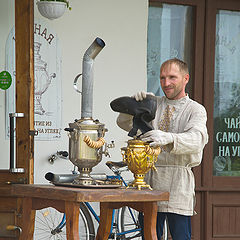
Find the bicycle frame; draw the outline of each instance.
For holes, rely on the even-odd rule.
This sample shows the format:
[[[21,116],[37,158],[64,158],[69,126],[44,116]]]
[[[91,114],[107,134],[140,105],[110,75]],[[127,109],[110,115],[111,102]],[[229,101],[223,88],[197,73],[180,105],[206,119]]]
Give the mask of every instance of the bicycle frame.
[[[57,227],[51,231],[51,234],[55,235],[57,233],[61,232],[61,230],[66,224],[66,217],[65,212],[61,221]]]
[[[94,217],[99,224],[100,219],[99,216],[98,216],[93,208],[90,203],[86,202],[85,203],[85,204]],[[116,236],[119,236],[134,232],[140,231],[142,229],[140,228],[135,228],[137,229],[127,230],[129,231],[118,232],[117,231]],[[114,222],[116,210],[114,208],[113,211],[111,225],[110,236],[113,232]],[[135,224],[136,222],[137,224],[137,222],[134,216],[133,215],[131,208],[128,208],[132,218]]]

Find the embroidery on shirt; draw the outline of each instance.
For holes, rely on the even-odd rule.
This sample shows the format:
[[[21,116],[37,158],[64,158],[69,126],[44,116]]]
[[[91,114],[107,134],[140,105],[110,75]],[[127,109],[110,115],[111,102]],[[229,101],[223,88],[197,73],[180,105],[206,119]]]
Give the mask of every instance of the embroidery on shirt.
[[[174,106],[170,107],[169,104],[165,109],[163,114],[158,124],[158,128],[163,131],[168,132],[170,124],[173,114],[174,110],[175,112],[175,108]]]
[[[175,111],[175,107],[174,106],[170,107],[169,104],[165,109],[163,114],[158,124],[158,129],[163,131],[168,132],[170,125],[171,120],[174,112]],[[169,146],[167,145],[161,147],[162,151],[169,152]]]

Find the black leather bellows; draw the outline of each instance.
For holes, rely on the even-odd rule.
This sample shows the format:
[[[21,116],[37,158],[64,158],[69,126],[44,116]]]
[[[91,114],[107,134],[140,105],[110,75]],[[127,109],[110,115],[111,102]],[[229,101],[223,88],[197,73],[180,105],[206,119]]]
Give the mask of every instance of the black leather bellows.
[[[110,105],[113,111],[121,113],[125,113],[133,116],[133,127],[127,135],[133,137],[137,135],[137,131],[139,128],[143,134],[153,129],[153,128],[150,122],[155,118],[155,115],[157,107],[157,102],[156,97],[151,95],[147,95],[147,97],[141,101],[136,101],[135,98],[129,97],[121,97],[114,100],[110,103]]]

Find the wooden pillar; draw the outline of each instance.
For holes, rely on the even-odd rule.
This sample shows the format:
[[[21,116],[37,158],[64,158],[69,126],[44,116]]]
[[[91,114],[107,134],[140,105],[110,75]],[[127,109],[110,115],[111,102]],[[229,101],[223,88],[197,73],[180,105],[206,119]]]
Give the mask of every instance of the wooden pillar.
[[[111,203],[105,202],[101,203],[100,204],[100,221],[98,230],[96,238],[96,240],[103,240],[108,239],[111,229],[111,224],[113,211],[113,207],[111,207]]]
[[[19,240],[27,240],[25,239],[31,240],[33,239],[34,229],[35,212],[36,211],[32,209],[32,198],[28,197],[26,198],[18,198],[17,211],[18,212],[17,219],[17,226],[22,227],[20,228],[24,230],[23,231],[19,236]]]
[[[75,240],[79,240],[79,203],[75,202],[66,201],[65,204],[66,221],[67,239]],[[81,229],[80,230],[81,232]]]
[[[16,118],[16,167],[25,169],[24,177],[27,183],[33,183],[33,176],[34,144],[34,137],[30,135],[30,131],[34,129],[34,46],[33,48],[34,36],[33,28],[34,22],[34,11],[33,0],[15,0],[15,19],[18,19],[15,23],[15,41],[16,63],[16,113],[24,113],[24,118]]]

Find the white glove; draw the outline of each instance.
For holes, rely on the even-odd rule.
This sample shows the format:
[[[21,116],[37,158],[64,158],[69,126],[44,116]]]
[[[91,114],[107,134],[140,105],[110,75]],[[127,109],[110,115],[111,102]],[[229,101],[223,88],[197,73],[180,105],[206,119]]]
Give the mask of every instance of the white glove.
[[[151,143],[149,145],[154,147],[167,145],[168,144],[173,143],[173,137],[172,133],[166,132],[159,130],[152,130],[147,132],[140,137],[142,141],[149,142]]]
[[[141,92],[137,92],[135,95],[131,96],[137,100],[135,101],[141,101],[146,98],[147,94],[148,95],[156,96],[151,92],[139,91]]]

